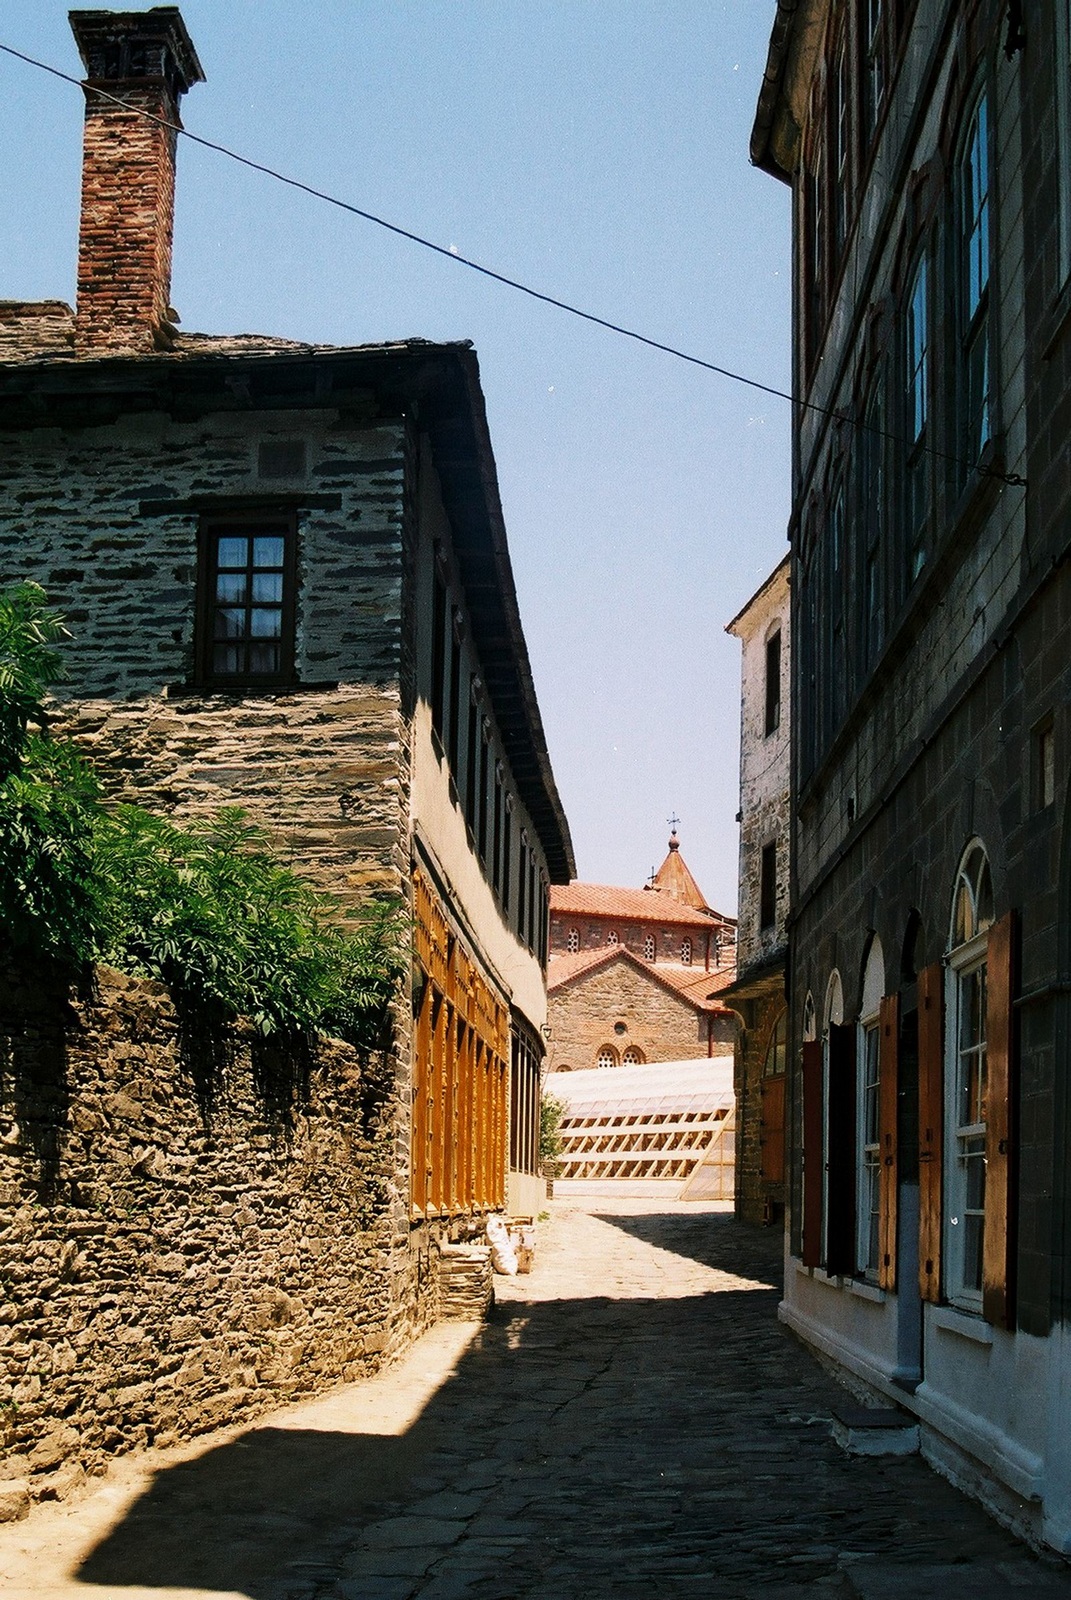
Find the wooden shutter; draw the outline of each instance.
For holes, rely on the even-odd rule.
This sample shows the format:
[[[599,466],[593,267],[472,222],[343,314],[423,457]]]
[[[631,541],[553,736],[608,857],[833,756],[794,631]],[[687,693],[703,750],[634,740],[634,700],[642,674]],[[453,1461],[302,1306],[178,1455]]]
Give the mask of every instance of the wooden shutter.
[[[879,1016],[879,1087],[878,1091],[879,1177],[879,1245],[878,1279],[881,1288],[892,1292],[896,1288],[897,1254],[898,1146],[899,1034],[899,995],[882,997]]]
[[[858,1177],[857,1148],[857,1082],[856,1029],[850,1025],[831,1024],[829,1029],[827,1270],[832,1274],[852,1275],[856,1270],[856,1224]]]
[[[943,999],[943,969],[939,962],[921,970],[918,976],[919,1164],[920,1198],[919,1239],[919,1281],[921,1299],[935,1303],[940,1300],[940,1264],[942,1216],[943,1099],[944,1077]]]
[[[785,1174],[785,1075],[780,1074],[763,1078],[761,1089],[761,1172],[764,1180],[773,1183],[783,1183]]]
[[[1013,1003],[1015,980],[1016,937],[1015,912],[1011,912],[990,928],[987,943],[987,1029],[986,1182],[983,1246],[983,1315],[987,1321],[1001,1327],[1013,1327],[1015,1128],[1016,1086]]]
[[[803,1198],[802,1259],[806,1266],[819,1266],[821,1259],[822,1225],[823,1168],[822,1050],[819,1041],[805,1041],[802,1048]]]

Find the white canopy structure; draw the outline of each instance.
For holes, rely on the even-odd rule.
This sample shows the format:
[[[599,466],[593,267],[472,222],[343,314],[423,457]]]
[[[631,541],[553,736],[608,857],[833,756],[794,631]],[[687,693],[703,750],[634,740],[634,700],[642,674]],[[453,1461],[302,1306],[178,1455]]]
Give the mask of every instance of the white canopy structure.
[[[567,1108],[561,1125],[562,1149],[555,1189],[565,1194],[573,1182],[629,1182],[683,1198],[732,1200],[734,1189],[735,1105],[731,1057],[633,1065],[553,1074],[545,1085]]]

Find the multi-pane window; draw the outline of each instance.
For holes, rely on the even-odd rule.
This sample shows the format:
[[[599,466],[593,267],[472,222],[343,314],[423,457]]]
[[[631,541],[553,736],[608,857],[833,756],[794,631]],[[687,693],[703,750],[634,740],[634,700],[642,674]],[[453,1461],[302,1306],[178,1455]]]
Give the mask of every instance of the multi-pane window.
[[[517,927],[518,937],[523,941],[525,937],[527,918],[529,875],[529,851],[527,830],[522,829],[520,834],[518,872],[517,877]]]
[[[623,1052],[622,1061],[622,1065],[636,1065],[643,1064],[645,1059],[643,1052],[638,1047],[630,1046]]]
[[[976,459],[991,438],[992,422],[989,322],[990,218],[990,192],[988,102],[985,94],[979,98],[969,122],[960,168],[962,251],[962,350],[965,414],[965,446],[968,459]]]
[[[929,314],[929,273],[927,256],[923,255],[917,263],[909,288],[905,329],[906,389],[906,440],[905,485],[906,565],[908,585],[917,577],[925,562],[929,471],[928,458],[930,337]]]
[[[459,762],[461,663],[460,619],[456,616],[452,619],[450,654],[450,673],[447,732],[447,752],[450,769],[456,780]]]
[[[467,704],[466,739],[466,759],[465,814],[468,827],[475,832],[477,824],[478,774],[478,739],[480,716],[479,711],[476,678],[470,675],[470,691]]]
[[[884,0],[862,0],[861,20],[862,68],[862,110],[864,135],[868,144],[873,137],[884,101],[885,85]]]
[[[615,1067],[618,1062],[618,1058],[617,1053],[613,1046],[606,1045],[601,1048],[597,1056],[597,1067],[602,1069]]]
[[[810,365],[817,356],[824,321],[825,291],[824,279],[825,267],[824,163],[822,141],[816,140],[812,169],[806,174],[804,192],[805,203],[804,210],[805,245],[804,254],[807,358]]]
[[[649,934],[644,937],[643,945],[644,957],[648,962],[654,962],[656,958],[656,942],[653,935]]]
[[[431,707],[433,727],[439,738],[443,737],[446,721],[448,597],[445,584],[440,574],[436,569],[433,582],[432,665]]]
[[[1059,210],[1059,284],[1063,286],[1071,272],[1071,0],[1060,0],[1056,7],[1054,64],[1056,84],[1058,179],[1057,187]]]
[[[258,520],[210,522],[203,533],[202,673],[215,682],[279,682],[291,676],[293,665],[293,528],[291,519],[266,517]]]
[[[822,688],[824,733],[827,739],[835,733],[843,718],[847,700],[844,588],[845,495],[843,479],[839,479],[833,491],[830,504],[825,549],[825,626],[823,636],[825,652]]]
[[[580,937],[578,928],[571,928],[567,935],[566,945],[568,953],[578,953],[580,946]]]
[[[880,1030],[876,1019],[871,1019],[862,1027],[860,1049],[860,1120],[861,1186],[859,1216],[860,1269],[868,1275],[876,1275],[879,1267],[881,1145],[880,1141],[879,1058]]]
[[[986,1187],[987,1074],[987,932],[993,921],[992,890],[987,856],[980,843],[970,848],[958,875],[953,907],[952,946],[949,955],[949,1120],[948,1249],[950,1298],[972,1310],[981,1308]]]
[[[851,197],[849,120],[850,116],[850,98],[848,78],[848,57],[845,28],[835,48],[830,97],[831,176],[832,184],[831,207],[832,213],[834,252],[834,272],[846,241]]]
[[[805,779],[813,771],[816,755],[817,731],[817,673],[819,642],[818,615],[818,586],[816,582],[816,561],[812,559],[803,564],[799,612],[800,630],[799,741],[801,777]]]
[[[683,938],[680,949],[680,960],[683,965],[690,965],[692,961],[692,942],[690,938]]]
[[[877,658],[883,641],[884,625],[884,586],[883,581],[885,502],[885,418],[883,385],[879,375],[868,402],[860,442],[860,528],[862,536],[862,566],[860,649],[862,668],[869,668]]]
[[[490,776],[490,735],[488,722],[484,719],[481,724],[478,808],[478,846],[481,859],[486,865],[488,855],[488,819]]]
[[[607,935],[607,944],[610,946],[616,946],[619,942],[619,936],[616,930],[610,930]]]

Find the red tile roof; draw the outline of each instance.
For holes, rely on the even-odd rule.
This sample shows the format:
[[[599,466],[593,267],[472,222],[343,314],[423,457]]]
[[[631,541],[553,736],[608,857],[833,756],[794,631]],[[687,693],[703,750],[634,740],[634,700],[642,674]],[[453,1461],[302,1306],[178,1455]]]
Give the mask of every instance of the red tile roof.
[[[553,993],[566,984],[619,960],[626,962],[654,981],[671,990],[700,1012],[722,1014],[727,1010],[716,998],[717,992],[728,985],[734,977],[734,968],[728,967],[712,972],[666,963],[648,963],[620,944],[581,952],[552,955],[548,966],[547,993]]]
[[[732,924],[732,920],[712,911],[701,911],[682,903],[668,893],[655,889],[636,889],[585,883],[575,881],[565,885],[552,885],[550,891],[550,912],[565,915],[594,916],[624,921],[682,925],[708,930],[724,922]]]

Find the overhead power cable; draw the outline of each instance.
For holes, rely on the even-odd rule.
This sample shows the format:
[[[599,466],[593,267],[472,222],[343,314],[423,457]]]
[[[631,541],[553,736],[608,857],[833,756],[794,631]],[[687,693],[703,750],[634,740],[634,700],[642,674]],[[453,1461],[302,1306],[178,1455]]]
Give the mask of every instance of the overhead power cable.
[[[218,143],[191,132],[180,124],[130,104],[123,99],[0,42],[0,51],[78,88],[89,89],[96,97],[133,112],[199,145],[282,184],[357,217],[530,298],[627,339],[813,413],[899,443],[906,442],[900,436],[831,407],[795,397],[791,393],[691,353],[586,310],[504,274],[354,204],[254,160]],[[987,467],[933,446],[924,446],[924,453],[969,468],[1012,487],[1026,488],[1026,478]]]

